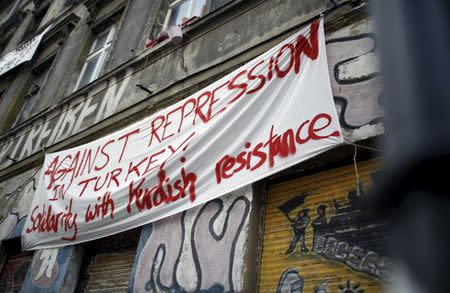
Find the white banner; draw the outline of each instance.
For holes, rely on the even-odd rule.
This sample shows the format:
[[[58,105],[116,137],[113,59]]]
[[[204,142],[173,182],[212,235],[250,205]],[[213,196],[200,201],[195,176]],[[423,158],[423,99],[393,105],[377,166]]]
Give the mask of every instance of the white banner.
[[[135,124],[93,142],[68,150],[46,155],[42,172],[22,234],[22,246],[27,250],[57,247],[100,238],[146,224],[183,211],[206,202],[301,162],[335,146],[343,141],[329,82],[323,27],[323,21],[316,21],[274,48],[195,94]]]
[[[0,76],[19,65],[23,63],[32,59],[43,37],[48,31],[51,27],[50,24],[44,31],[30,39],[21,45],[13,51],[6,54],[0,58]]]

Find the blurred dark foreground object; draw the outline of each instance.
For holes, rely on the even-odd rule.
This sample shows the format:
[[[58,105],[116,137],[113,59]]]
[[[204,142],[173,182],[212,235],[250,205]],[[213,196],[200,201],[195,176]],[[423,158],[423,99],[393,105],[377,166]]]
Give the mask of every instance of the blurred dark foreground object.
[[[383,101],[385,108],[384,174],[382,186],[376,191],[373,204],[390,215],[393,221],[391,245],[391,251],[397,270],[394,274],[394,292],[450,292],[450,96],[449,27],[450,0],[423,1],[413,0],[395,0],[393,1],[375,1],[371,3],[374,12],[384,85],[384,94]]]

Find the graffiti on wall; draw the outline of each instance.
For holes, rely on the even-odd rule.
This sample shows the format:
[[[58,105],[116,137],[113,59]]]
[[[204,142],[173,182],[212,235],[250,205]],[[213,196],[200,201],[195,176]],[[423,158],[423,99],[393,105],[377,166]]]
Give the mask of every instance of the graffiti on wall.
[[[276,292],[279,293],[303,293],[304,280],[301,275],[298,269],[293,268],[289,268],[282,273]],[[349,278],[344,284],[340,283],[336,285],[337,291],[333,290],[329,291],[330,280],[331,279],[327,278],[319,284],[314,287],[314,293],[326,293],[330,292],[347,293],[363,293],[365,292],[360,283],[353,283]]]
[[[291,254],[295,257],[310,254],[341,263],[358,272],[368,274],[385,281],[389,280],[391,269],[391,260],[386,256],[383,248],[384,220],[372,212],[364,203],[365,193],[362,185],[358,194],[357,188],[349,190],[346,199],[339,201],[335,198],[328,202],[318,202],[314,207],[317,215],[312,219],[309,215],[310,208],[305,208],[305,199],[318,191],[304,192],[287,201],[278,207],[290,223],[292,232],[292,239],[285,254]],[[277,292],[303,292],[303,285],[304,281],[297,269],[289,268],[281,274]],[[346,283],[336,285],[338,292],[345,292],[364,293],[359,283],[353,284],[349,278]],[[328,290],[330,279],[326,278],[315,286],[314,292],[333,292]],[[312,230],[312,240],[309,249],[305,243],[305,232],[308,227]],[[290,215],[293,211],[298,211],[294,219]]]
[[[59,249],[46,249],[37,251],[33,257],[31,268],[31,279],[34,285],[40,288],[48,288],[52,286],[56,280],[59,272],[59,265],[57,259]]]
[[[269,193],[265,223],[260,290],[264,292],[311,292],[318,293],[345,292],[364,293],[379,292],[384,285],[390,282],[391,270],[391,260],[384,247],[387,223],[385,219],[370,208],[364,200],[372,187],[375,176],[376,162],[366,162],[358,164],[361,181],[359,188],[355,187],[355,174],[352,166],[337,169],[298,179],[271,187]]]
[[[15,178],[0,183],[0,240],[13,236],[20,236],[21,232],[21,228],[27,215],[29,206],[30,206],[33,194],[36,188],[37,178],[39,175],[40,168],[28,171]]]
[[[78,270],[83,259],[83,254],[84,248],[81,246],[68,246],[58,249],[47,249],[34,251],[28,270],[21,286],[21,292],[72,292],[78,282]]]
[[[154,223],[142,232],[141,240],[138,249],[138,256],[131,285],[132,291],[141,292],[238,292],[242,287],[242,273],[244,253],[244,243],[250,208],[251,191],[249,187],[244,190],[209,202],[204,205]]]
[[[20,237],[21,233],[33,194],[36,187],[36,183],[40,168],[34,170],[30,170],[13,179],[8,180],[0,183],[0,240],[12,238]],[[25,252],[18,255],[14,255],[10,256],[5,259],[6,263],[2,271],[0,286],[0,292],[17,292],[21,287],[32,259],[33,252]]]
[[[329,74],[333,94],[340,118],[340,123],[343,128],[353,132],[359,128],[381,124],[382,120],[383,112],[381,104],[382,90],[379,73],[379,68],[377,58],[374,52],[375,46],[375,42],[372,30],[372,24],[368,19],[355,23],[327,36],[326,42]]]

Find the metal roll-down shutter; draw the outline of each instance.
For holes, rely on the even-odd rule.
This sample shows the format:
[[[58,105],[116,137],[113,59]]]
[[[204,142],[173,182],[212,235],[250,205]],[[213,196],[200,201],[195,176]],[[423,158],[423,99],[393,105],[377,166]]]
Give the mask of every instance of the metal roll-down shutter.
[[[135,257],[137,245],[140,233],[140,228],[121,233],[95,241],[87,245],[86,250],[86,255],[81,274],[78,287],[76,292],[127,292],[131,272]]]
[[[361,186],[359,194],[356,190],[356,177],[353,165],[326,171],[293,180],[269,185],[264,227],[263,248],[260,277],[259,292],[317,292],[324,293],[337,292],[341,293],[348,292],[356,293],[381,292],[384,283],[389,279],[391,263],[385,252],[383,240],[386,221],[378,214],[370,209],[363,199],[373,183],[378,165],[376,161],[358,163],[358,170]]]

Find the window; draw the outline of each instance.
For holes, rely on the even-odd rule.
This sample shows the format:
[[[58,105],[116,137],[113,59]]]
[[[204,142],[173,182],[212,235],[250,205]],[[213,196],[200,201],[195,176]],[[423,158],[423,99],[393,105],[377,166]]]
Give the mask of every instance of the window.
[[[50,60],[47,61],[42,65],[32,70],[32,80],[30,89],[28,90],[28,94],[25,96],[24,101],[20,110],[12,127],[14,127],[20,124],[24,121],[29,117],[34,104],[34,99],[38,94],[41,88],[44,83],[45,79],[49,72],[54,59],[54,55]]]
[[[196,16],[200,17],[206,13],[207,7],[207,0],[178,0],[171,2],[168,14],[167,14],[164,26],[169,27],[173,25],[180,25],[186,20]]]
[[[97,78],[100,74],[100,73],[109,53],[110,49],[116,29],[116,25],[114,24],[98,34],[97,34],[86,60],[77,83],[76,90],[88,84]]]
[[[24,99],[24,101],[20,110],[12,127],[14,128],[16,126],[22,123],[28,117],[31,112],[32,104],[32,97],[29,95],[27,95]]]

